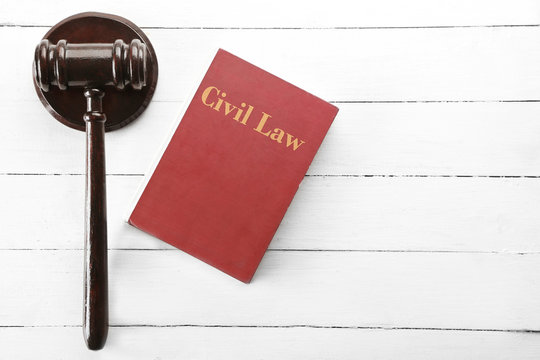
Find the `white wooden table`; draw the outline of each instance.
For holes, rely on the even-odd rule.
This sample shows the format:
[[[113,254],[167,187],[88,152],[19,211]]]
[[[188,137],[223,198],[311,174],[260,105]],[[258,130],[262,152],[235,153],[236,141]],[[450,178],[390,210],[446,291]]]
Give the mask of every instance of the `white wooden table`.
[[[93,0],[91,8],[69,0],[33,2],[0,0],[0,38],[3,48],[0,94],[1,127],[0,142],[0,359],[540,359],[540,2],[532,0],[487,1],[376,0],[341,2],[219,1],[159,2]],[[201,70],[201,59],[219,46],[337,105],[341,109],[250,286],[244,284],[122,222],[136,188]],[[117,13],[142,26],[153,43],[159,58],[160,78],[154,100],[142,117],[126,128],[107,135],[110,296],[111,327],[106,348],[96,354],[85,349],[81,330],[84,173],[84,134],[61,125],[45,111],[32,88],[31,69],[34,47],[49,27],[65,17],[89,10]]]

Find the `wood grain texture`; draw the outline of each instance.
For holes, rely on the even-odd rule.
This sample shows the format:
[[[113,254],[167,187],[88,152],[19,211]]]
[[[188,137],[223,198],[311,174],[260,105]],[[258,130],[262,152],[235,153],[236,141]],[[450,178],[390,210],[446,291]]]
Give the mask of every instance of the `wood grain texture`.
[[[540,35],[540,27],[510,27],[504,28],[384,29],[325,29],[303,30],[241,30],[145,29],[159,57],[160,71],[167,75],[160,78],[153,101],[184,101],[199,77],[202,64],[207,65],[218,46],[326,100],[341,101],[483,101],[539,99],[540,70],[536,65],[540,60],[540,45],[537,40]],[[33,57],[31,49],[44,35],[46,28],[24,28],[0,27],[0,36],[14,52],[29,59]],[[28,76],[30,66],[21,66],[19,57],[7,57],[5,66],[13,71],[7,72],[5,82],[12,83]],[[30,84],[22,82],[3,97],[4,101],[36,100]],[[320,44],[325,44],[322,52]]]
[[[108,330],[108,260],[106,186],[105,141],[105,124],[108,118],[102,111],[102,99],[105,93],[99,89],[85,89],[84,94],[87,101],[87,110],[83,117],[86,124],[86,153],[85,198],[84,262],[83,289],[83,332],[86,345],[90,350],[100,350],[105,346]]]
[[[28,346],[28,342],[41,345],[39,351],[40,360],[96,359],[153,359],[172,360],[181,357],[192,359],[281,359],[286,360],[307,359],[332,359],[355,360],[359,358],[380,359],[403,359],[432,360],[434,355],[440,360],[473,360],[484,359],[499,360],[508,359],[537,360],[539,351],[538,334],[528,333],[407,330],[320,329],[306,328],[225,328],[175,327],[161,328],[149,327],[111,328],[106,351],[99,353],[81,352],[79,347],[80,327],[44,328],[0,328],[0,336],[4,341],[3,350],[9,353],[16,353],[21,360],[35,360],[35,348]],[[152,338],[152,344],[147,343]]]
[[[477,0],[473,2],[466,0],[447,1],[409,0],[405,2],[397,0],[361,1],[340,0],[332,2],[303,0],[284,3],[266,0],[258,2],[256,6],[251,1],[231,0],[225,3],[215,0],[176,3],[164,0],[154,1],[153,6],[157,11],[148,11],[148,5],[143,1],[121,1],[93,0],[92,10],[119,14],[144,27],[271,27],[289,27],[300,28],[304,27],[383,26],[433,26],[515,24],[525,24],[538,23],[538,15],[539,4],[533,0]],[[78,12],[84,11],[78,3],[67,0],[58,0],[53,8],[41,3],[35,3],[30,0],[22,0],[14,4],[5,4],[4,10],[0,15],[0,24],[29,25],[44,25],[51,26],[63,18]],[[23,11],[30,6],[34,11]]]
[[[540,255],[488,254],[378,253],[277,251],[266,254],[251,284],[244,284],[179,251],[148,251],[125,250],[109,252],[110,325],[181,325],[288,326],[413,328],[486,330],[539,331],[540,315],[532,311],[540,299],[540,282],[537,272]],[[82,271],[80,251],[14,251],[0,251],[0,271],[19,274],[3,280],[0,289],[3,295],[0,315],[4,326],[80,325],[80,282]]]
[[[540,130],[540,103],[467,103],[417,104],[337,104],[341,110],[308,171],[309,175],[429,175],[540,176],[540,156],[537,150]],[[3,105],[4,111],[17,121],[4,122],[5,135],[0,143],[0,151],[3,155],[0,173],[83,174],[84,134],[77,134],[53,120],[38,102],[15,102]],[[144,174],[170,130],[181,107],[180,103],[158,103],[152,103],[142,117],[129,126],[107,135],[107,170],[109,174]]]
[[[111,306],[111,328],[108,346],[98,354],[87,352],[81,339],[81,299],[84,166],[84,134],[67,129],[48,115],[35,96],[30,72],[33,48],[49,27],[68,15],[87,10],[75,1],[59,0],[54,5],[24,0],[3,3],[0,15],[0,38],[13,55],[5,57],[0,103],[4,121],[0,135],[0,359],[86,359],[175,359],[179,358],[262,359],[538,359],[540,355],[538,305],[540,301],[538,223],[540,212],[540,121],[540,3],[534,0],[429,1],[425,0],[252,2],[238,1],[155,1],[151,9],[141,1],[94,1],[91,9],[119,14],[144,27],[158,53],[161,77],[154,100],[144,116],[126,128],[107,135],[109,200]],[[219,46],[327,100],[333,101],[341,110],[301,186],[252,284],[244,285],[197,260],[125,224],[123,217],[137,186],[201,71],[201,65]]]
[[[306,177],[303,182],[271,244],[270,249],[388,251],[455,251],[478,252],[540,252],[540,244],[534,240],[534,234],[540,233],[540,224],[536,221],[540,205],[540,184],[537,178],[482,178],[350,177]],[[82,249],[83,221],[84,176],[0,176],[0,198],[11,206],[11,211],[5,213],[0,242],[0,249]],[[109,246],[114,249],[174,249],[168,245],[126,224],[124,220],[137,188],[142,181],[141,176],[108,176],[108,190]]]

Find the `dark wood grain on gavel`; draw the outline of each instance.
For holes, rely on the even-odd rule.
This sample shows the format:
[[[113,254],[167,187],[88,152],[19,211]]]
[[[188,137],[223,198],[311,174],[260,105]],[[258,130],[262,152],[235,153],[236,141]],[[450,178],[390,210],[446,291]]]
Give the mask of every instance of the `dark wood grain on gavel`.
[[[105,344],[108,331],[108,286],[106,194],[105,150],[104,143],[106,117],[102,108],[103,89],[108,86],[113,86],[118,90],[122,90],[129,85],[137,91],[146,86],[147,52],[146,46],[139,40],[134,38],[128,46],[120,39],[111,44],[100,43],[70,44],[65,40],[61,40],[55,45],[44,38],[36,48],[34,70],[36,84],[46,93],[53,86],[57,86],[61,91],[71,87],[85,87],[83,91],[87,106],[83,119],[86,125],[87,144],[86,163],[85,244],[83,327],[84,337],[89,349],[101,349]]]
[[[112,44],[97,43],[83,44],[72,44],[63,39],[52,45],[49,40],[43,39],[37,47],[35,55],[35,78],[40,88],[45,91],[49,91],[51,85],[58,86],[60,90],[65,90],[69,87],[95,87],[114,86],[121,91],[127,84],[136,90],[140,90],[146,85],[147,51],[146,45],[137,39],[132,40],[128,46],[120,38]]]
[[[142,31],[126,19],[113,15],[97,13],[82,13],[66,19],[55,26],[48,33],[56,43],[44,38],[36,47],[33,70],[35,87],[40,99],[52,115],[68,126],[80,129],[81,116],[75,119],[74,115],[80,110],[80,99],[86,99],[86,111],[82,117],[86,132],[86,170],[85,213],[83,331],[88,349],[97,350],[103,348],[107,339],[109,314],[108,309],[107,215],[106,204],[105,131],[117,129],[136,118],[146,107],[152,96],[157,82],[157,63],[153,49]],[[109,93],[108,105],[113,115],[113,126],[108,126],[102,100]],[[86,38],[91,41],[72,43],[61,36],[63,35],[77,39]],[[99,38],[111,41],[107,42],[94,41]],[[127,33],[132,33],[131,37],[126,39]],[[115,34],[123,38],[112,38]]]
[[[105,135],[104,125],[107,118],[102,111],[102,98],[105,92],[94,88],[87,88],[84,92],[87,102],[87,111],[84,116],[86,124],[86,176],[85,221],[85,237],[84,256],[85,260],[84,275],[84,296],[83,329],[85,340],[89,349],[101,349],[105,344],[108,331],[108,275],[107,252],[106,182],[105,157],[104,139]]]

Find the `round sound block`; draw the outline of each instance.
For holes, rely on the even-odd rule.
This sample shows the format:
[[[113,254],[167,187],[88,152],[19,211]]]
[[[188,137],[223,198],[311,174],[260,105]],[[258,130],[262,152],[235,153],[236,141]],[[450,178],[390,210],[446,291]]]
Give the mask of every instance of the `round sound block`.
[[[157,84],[158,72],[158,66],[155,52],[149,40],[140,28],[128,20],[115,15],[92,12],[86,12],[68,17],[53,27],[45,34],[44,38],[55,44],[61,39],[65,39],[69,43],[114,43],[115,40],[120,39],[129,44],[133,39],[137,39],[146,44],[150,58],[146,84],[141,90],[135,90],[129,86],[121,91],[112,86],[104,87],[103,111],[106,115],[105,130],[109,131],[119,129],[137,118],[147,107],[154,93]],[[78,130],[85,131],[85,123],[82,117],[86,110],[86,100],[83,94],[84,89],[80,87],[69,87],[64,91],[55,86],[51,86],[48,92],[42,91],[37,85],[34,78],[34,85],[39,98],[43,104],[54,117],[65,125]]]

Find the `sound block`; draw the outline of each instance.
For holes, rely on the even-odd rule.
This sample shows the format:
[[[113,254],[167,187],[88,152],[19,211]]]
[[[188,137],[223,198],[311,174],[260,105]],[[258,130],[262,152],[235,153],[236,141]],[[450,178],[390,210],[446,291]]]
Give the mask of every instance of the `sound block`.
[[[85,12],[68,17],[51,28],[43,38],[55,44],[61,39],[65,39],[69,43],[114,43],[115,40],[120,39],[129,44],[133,39],[138,39],[146,45],[150,56],[149,69],[147,66],[147,85],[140,90],[135,90],[128,86],[124,90],[119,90],[112,86],[104,87],[103,111],[106,115],[105,131],[110,131],[118,129],[128,124],[137,118],[147,107],[155,91],[158,75],[158,65],[155,52],[149,40],[140,28],[128,20],[119,16],[109,14],[93,12]],[[85,123],[82,117],[86,110],[86,100],[83,94],[84,88],[76,87],[61,90],[55,86],[51,86],[48,92],[42,91],[37,85],[34,78],[34,86],[39,98],[48,111],[58,120],[65,125],[78,130],[85,131]]]

